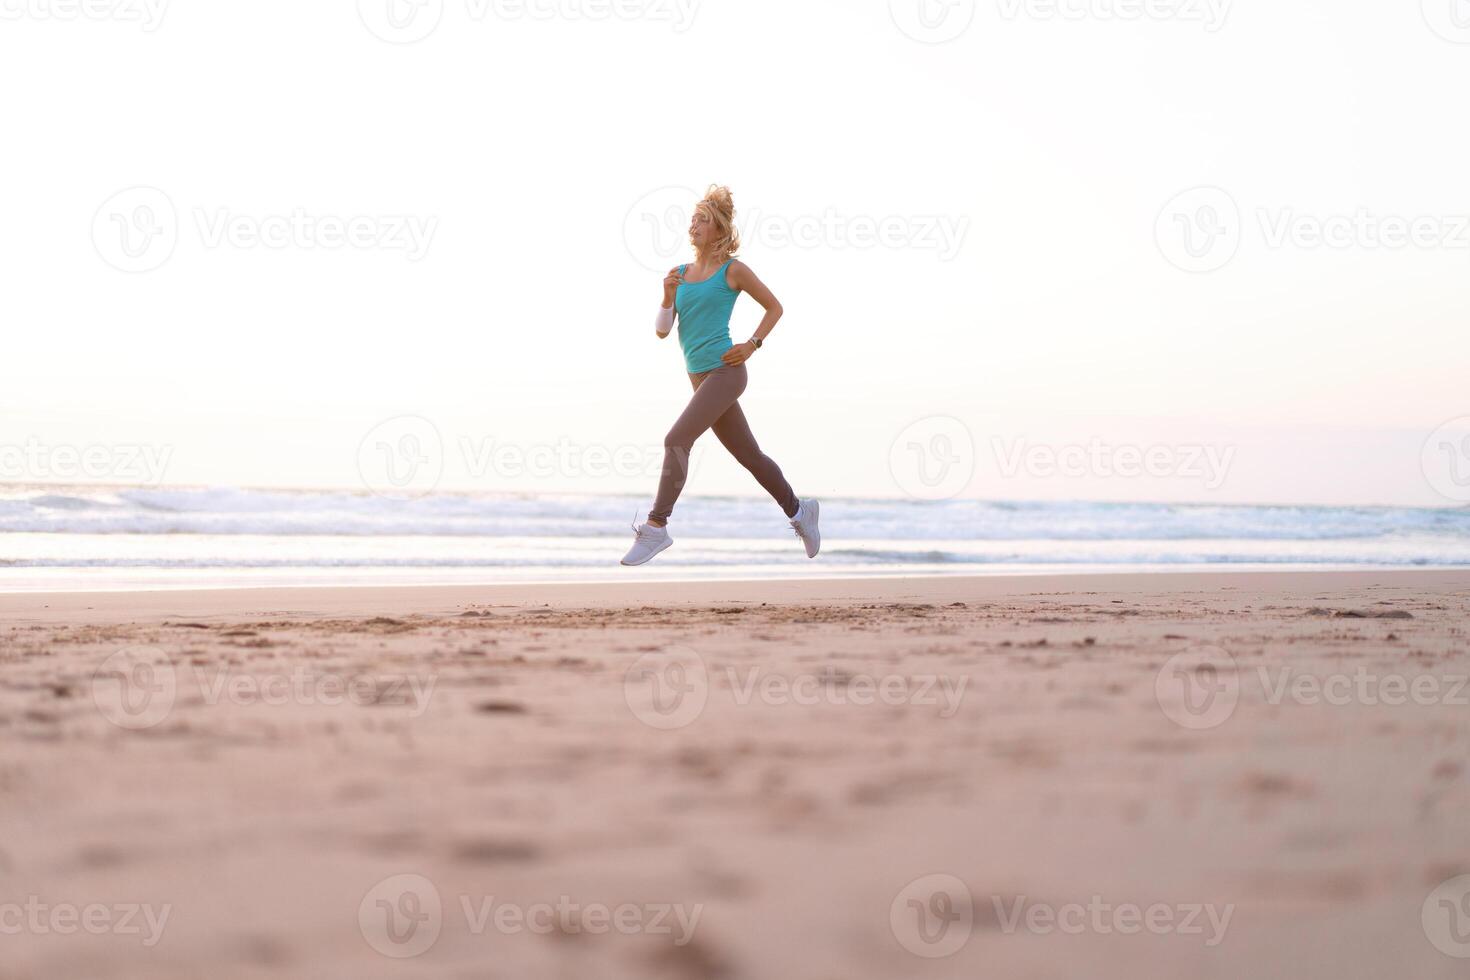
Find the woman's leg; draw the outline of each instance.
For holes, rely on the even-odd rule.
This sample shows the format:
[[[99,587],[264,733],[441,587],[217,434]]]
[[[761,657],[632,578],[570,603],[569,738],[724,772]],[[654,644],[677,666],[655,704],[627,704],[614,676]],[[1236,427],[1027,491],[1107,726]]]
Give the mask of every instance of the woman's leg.
[[[781,507],[788,518],[796,516],[800,505],[797,497],[777,464],[760,450],[741,408],[737,401],[711,426],[717,437],[736,460],[754,475],[761,485]]]
[[[695,441],[727,411],[744,391],[748,378],[744,364],[718,368],[700,375],[690,376],[695,391],[685,410],[666,435],[664,463],[658,492],[654,506],[648,515],[648,523],[664,527],[687,478],[689,454]]]

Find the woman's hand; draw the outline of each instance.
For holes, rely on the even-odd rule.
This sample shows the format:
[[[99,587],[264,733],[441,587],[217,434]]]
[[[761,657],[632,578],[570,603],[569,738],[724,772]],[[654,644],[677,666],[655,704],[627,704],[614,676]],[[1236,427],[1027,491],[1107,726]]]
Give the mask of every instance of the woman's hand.
[[[733,346],[722,355],[722,361],[727,365],[732,366],[740,364],[747,360],[757,349],[754,343],[748,341]]]
[[[677,266],[670,270],[663,282],[663,306],[669,307],[673,305],[677,288],[683,281]]]

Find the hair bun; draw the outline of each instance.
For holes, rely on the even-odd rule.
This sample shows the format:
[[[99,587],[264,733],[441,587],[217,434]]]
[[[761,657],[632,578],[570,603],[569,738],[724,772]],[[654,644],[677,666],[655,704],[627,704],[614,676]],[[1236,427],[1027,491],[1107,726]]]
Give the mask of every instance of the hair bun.
[[[733,217],[734,211],[733,194],[727,186],[710,184],[703,199],[715,207],[728,218]]]

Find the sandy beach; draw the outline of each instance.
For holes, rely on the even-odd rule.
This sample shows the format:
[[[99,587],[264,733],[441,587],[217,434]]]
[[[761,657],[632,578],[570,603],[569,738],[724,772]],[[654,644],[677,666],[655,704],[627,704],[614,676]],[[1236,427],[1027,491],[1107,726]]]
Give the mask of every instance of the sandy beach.
[[[1208,574],[0,595],[0,978],[508,977],[750,978],[1057,977],[1446,978],[1463,975],[1470,942],[1467,750],[1470,572]]]

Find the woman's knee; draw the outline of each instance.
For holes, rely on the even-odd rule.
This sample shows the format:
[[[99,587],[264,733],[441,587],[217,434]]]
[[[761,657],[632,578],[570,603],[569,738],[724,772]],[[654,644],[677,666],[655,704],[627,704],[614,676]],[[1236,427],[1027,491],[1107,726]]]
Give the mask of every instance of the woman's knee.
[[[697,441],[699,434],[676,428],[667,433],[664,440],[665,459],[677,459],[681,465],[686,465],[692,453],[693,444]]]

